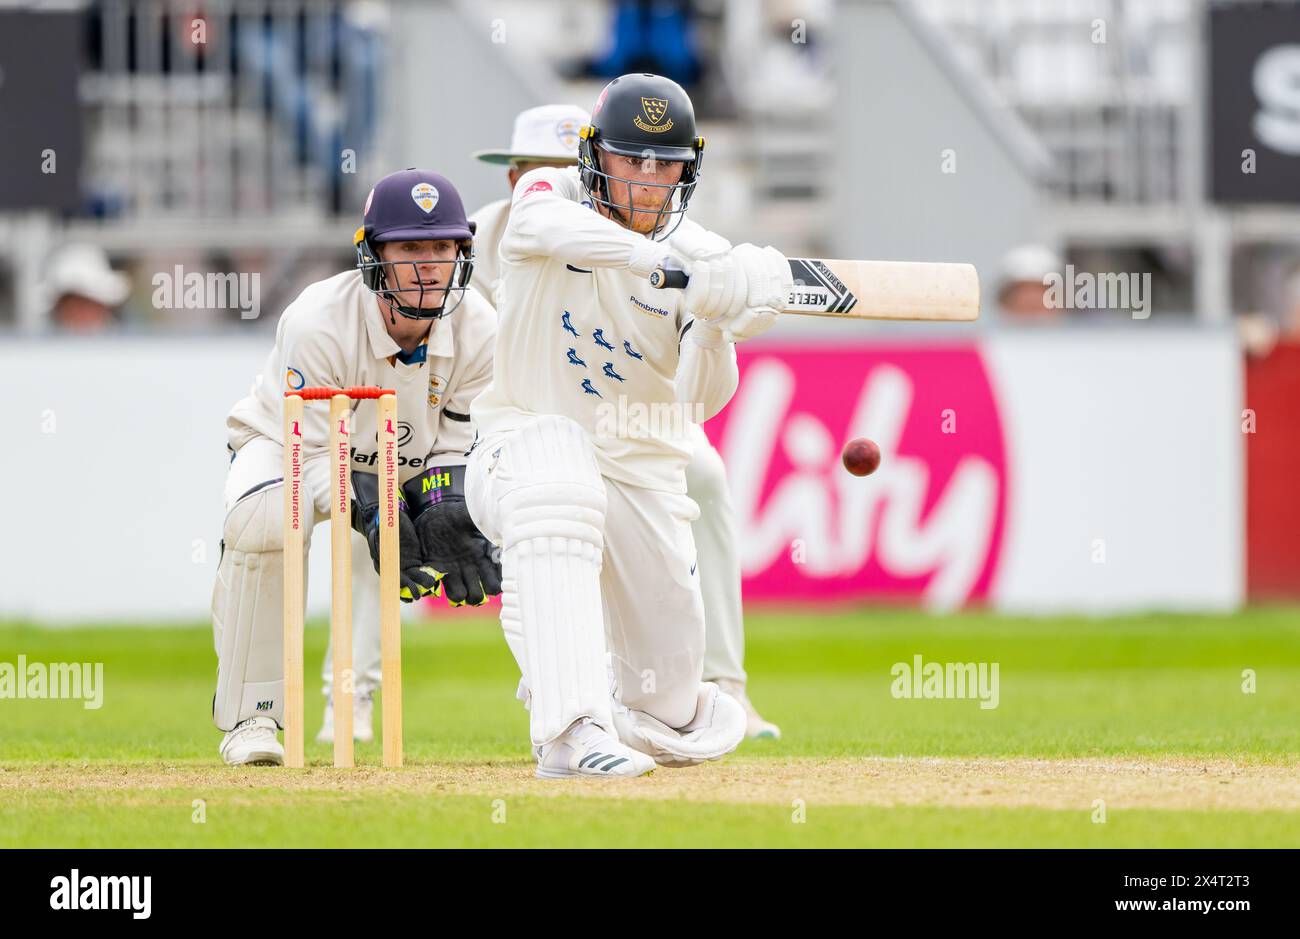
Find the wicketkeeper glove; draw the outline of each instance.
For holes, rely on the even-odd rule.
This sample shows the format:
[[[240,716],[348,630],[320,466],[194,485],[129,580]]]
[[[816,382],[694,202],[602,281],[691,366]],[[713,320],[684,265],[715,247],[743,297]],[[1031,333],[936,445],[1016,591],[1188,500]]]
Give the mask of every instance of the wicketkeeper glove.
[[[501,568],[494,556],[493,546],[479,531],[470,516],[464,497],[465,466],[432,467],[423,474],[408,481],[403,488],[426,563],[439,575],[439,587],[451,606],[466,604],[482,605],[488,598],[501,592]]]
[[[401,569],[399,573],[401,602],[409,602],[437,592],[439,576],[437,572],[423,563],[419,536],[407,511],[400,488],[398,494],[399,549]],[[377,474],[354,471],[352,475],[353,496],[351,526],[365,536],[376,572],[380,569],[379,537],[379,507],[378,478]]]

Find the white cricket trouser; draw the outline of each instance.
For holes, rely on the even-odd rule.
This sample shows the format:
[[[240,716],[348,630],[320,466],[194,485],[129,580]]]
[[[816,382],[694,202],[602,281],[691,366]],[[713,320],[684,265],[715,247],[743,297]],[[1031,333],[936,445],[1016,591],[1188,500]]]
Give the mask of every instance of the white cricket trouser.
[[[600,720],[600,696],[608,701],[607,677],[593,674],[591,662],[608,650],[613,660],[617,695],[624,705],[647,713],[674,729],[693,721],[700,693],[704,648],[704,623],[691,523],[699,512],[690,497],[626,485],[599,475],[586,434],[566,419],[543,415],[516,431],[480,441],[471,455],[467,473],[467,503],[476,524],[489,539],[503,548],[503,627],[532,696],[530,729],[535,746],[547,742],[579,716]],[[587,543],[597,551],[590,567],[583,567]],[[540,640],[560,650],[532,648]],[[598,585],[598,600],[586,593]],[[595,655],[589,645],[594,624]],[[604,647],[599,649],[603,622]]]
[[[698,573],[706,626],[705,656],[703,677],[705,681],[733,680],[745,685],[747,676],[744,670],[744,624],[741,594],[741,568],[736,541],[734,513],[722,458],[698,424],[690,424],[694,454],[686,469],[688,495],[699,506],[699,516],[691,525],[699,561]]]
[[[374,567],[367,542],[362,535],[354,531],[352,535],[352,611],[354,692],[358,695],[370,693],[379,688],[382,681],[382,659],[379,605],[380,596],[379,577]],[[332,693],[333,674],[331,634],[322,664],[322,694],[327,697]]]

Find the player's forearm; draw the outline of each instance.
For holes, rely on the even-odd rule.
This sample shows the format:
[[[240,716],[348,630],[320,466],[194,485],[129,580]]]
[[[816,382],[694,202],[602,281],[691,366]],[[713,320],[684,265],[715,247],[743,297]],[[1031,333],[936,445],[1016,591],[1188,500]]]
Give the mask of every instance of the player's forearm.
[[[677,254],[689,260],[696,260],[715,256],[726,253],[732,246],[727,239],[704,228],[689,218],[684,218],[674,232],[666,241],[667,245]]]
[[[665,246],[626,229],[575,202],[559,197],[538,194],[520,199],[514,206],[502,243],[502,255],[518,260],[534,257],[548,257],[578,266],[631,269],[641,274],[648,274],[670,253]]]
[[[683,338],[680,359],[675,379],[676,397],[679,402],[698,407],[699,422],[713,417],[728,403],[738,386],[738,369],[734,345],[721,336],[715,328],[696,322]]]

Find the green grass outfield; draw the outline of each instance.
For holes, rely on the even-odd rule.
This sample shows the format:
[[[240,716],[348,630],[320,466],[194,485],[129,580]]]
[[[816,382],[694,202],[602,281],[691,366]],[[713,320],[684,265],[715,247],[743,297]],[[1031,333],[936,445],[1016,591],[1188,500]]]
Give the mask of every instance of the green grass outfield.
[[[404,639],[406,769],[379,770],[379,744],[357,747],[361,772],[335,771],[327,747],[308,742],[308,770],[223,767],[210,717],[215,663],[209,626],[56,628],[0,622],[0,662],[103,662],[104,706],[87,711],[80,701],[0,700],[0,846],[583,846],[1300,846],[1300,610],[1276,607],[1229,616],[1154,615],[1117,618],[1016,618],[976,613],[941,617],[896,610],[751,614],[748,623],[748,664],[754,701],[787,732],[783,740],[748,742],[724,762],[627,781],[534,781],[527,751],[527,716],[513,696],[516,673],[494,620],[481,618],[408,624]],[[1001,703],[986,711],[974,700],[905,700],[890,696],[890,667],[920,654],[928,662],[998,662]],[[325,627],[310,627],[306,653],[314,671],[323,652]],[[309,740],[319,725],[319,699],[309,694]],[[1255,691],[1243,692],[1245,669],[1254,670]]]

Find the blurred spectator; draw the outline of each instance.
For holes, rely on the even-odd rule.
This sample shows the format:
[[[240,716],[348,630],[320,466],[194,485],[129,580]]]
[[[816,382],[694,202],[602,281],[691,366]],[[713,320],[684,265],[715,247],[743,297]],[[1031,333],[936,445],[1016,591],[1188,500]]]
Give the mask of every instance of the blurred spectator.
[[[1300,342],[1300,261],[1296,261],[1287,275],[1284,285],[1283,294],[1282,327],[1284,338],[1293,342]]]
[[[832,11],[824,0],[770,0],[763,13],[761,37],[758,41],[757,52],[742,68],[749,76],[751,101],[746,102],[751,109],[760,108],[770,113],[815,112],[825,107],[825,101],[833,95],[826,27],[832,20]]]
[[[170,78],[204,75],[216,79],[202,88],[222,90],[220,103],[205,99],[199,115],[204,120],[224,116],[238,124],[253,109],[265,111],[268,132],[281,138],[295,163],[318,174],[331,210],[337,213],[349,206],[349,188],[354,181],[339,168],[344,148],[363,156],[371,152],[377,131],[380,74],[389,8],[377,0],[334,0],[325,4],[304,0],[267,4],[217,4],[194,0],[174,3],[183,13],[158,3],[90,0],[86,13],[86,61],[93,76],[119,77],[124,70],[139,88],[139,116],[130,145],[137,150],[161,145],[145,135],[164,119],[151,117],[163,95],[148,89]],[[115,217],[132,211],[131,194],[104,183],[87,194],[86,212],[97,217]],[[237,166],[238,134],[228,142],[232,152],[208,153],[201,165],[219,174],[222,158]],[[158,174],[156,201],[166,203],[178,197],[164,188],[165,174]],[[192,92],[177,95],[165,113],[184,112]],[[204,40],[194,41],[195,24],[202,24]],[[110,134],[125,135],[129,129],[110,125]]]
[[[1003,259],[998,297],[1003,317],[1010,322],[1060,322],[1065,311],[1049,305],[1046,298],[1048,287],[1044,279],[1051,273],[1062,275],[1064,265],[1060,256],[1045,246],[1027,243],[1008,252]]]
[[[609,79],[631,72],[651,72],[666,76],[685,86],[693,85],[700,78],[700,63],[695,47],[695,33],[690,0],[615,0],[606,51],[579,67],[589,77]]]
[[[50,304],[50,317],[56,328],[69,332],[88,334],[103,331],[114,323],[116,310],[126,299],[130,291],[129,277],[112,269],[103,250],[93,245],[71,244],[59,250],[51,263],[46,280],[46,289]]]
[[[1274,244],[1256,244],[1238,249],[1234,256],[1234,299],[1240,310],[1235,318],[1239,338],[1247,355],[1260,358],[1268,357],[1279,342],[1300,342],[1300,260],[1292,247]]]

